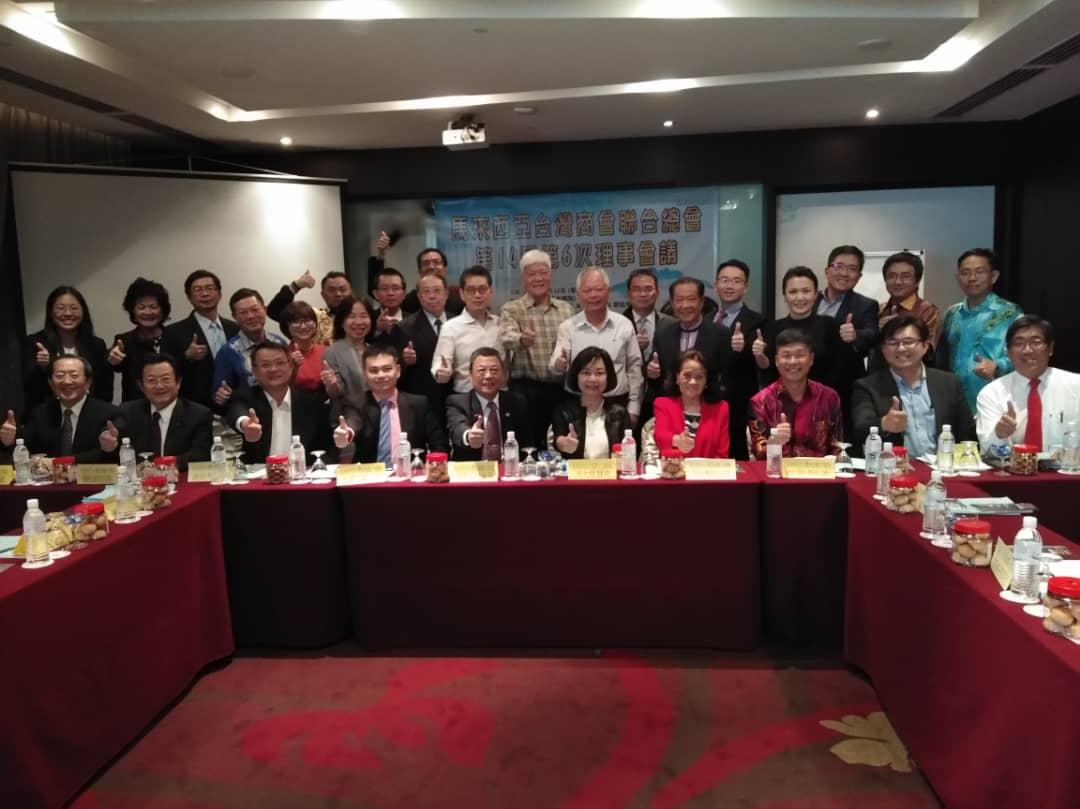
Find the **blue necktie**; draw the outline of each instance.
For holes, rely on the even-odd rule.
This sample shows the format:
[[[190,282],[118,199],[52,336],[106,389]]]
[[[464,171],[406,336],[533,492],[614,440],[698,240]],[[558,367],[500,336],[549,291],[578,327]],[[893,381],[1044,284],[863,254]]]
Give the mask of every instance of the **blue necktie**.
[[[377,460],[387,465],[391,464],[391,432],[392,434],[390,419],[390,400],[386,399],[380,403],[380,417],[378,447],[378,453]]]
[[[210,347],[212,356],[216,358],[217,353],[221,348],[224,342],[224,336],[220,325],[216,321],[210,323],[209,329],[208,340]]]

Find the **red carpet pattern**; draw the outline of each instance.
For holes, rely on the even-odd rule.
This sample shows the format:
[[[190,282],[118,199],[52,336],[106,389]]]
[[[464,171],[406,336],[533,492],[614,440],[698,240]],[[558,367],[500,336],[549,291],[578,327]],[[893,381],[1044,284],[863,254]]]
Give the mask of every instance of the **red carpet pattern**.
[[[601,809],[922,809],[940,805],[911,762],[880,708],[869,685],[844,668],[786,667],[761,658],[391,658],[329,656],[316,658],[240,658],[202,678],[180,702],[73,804],[74,809]]]

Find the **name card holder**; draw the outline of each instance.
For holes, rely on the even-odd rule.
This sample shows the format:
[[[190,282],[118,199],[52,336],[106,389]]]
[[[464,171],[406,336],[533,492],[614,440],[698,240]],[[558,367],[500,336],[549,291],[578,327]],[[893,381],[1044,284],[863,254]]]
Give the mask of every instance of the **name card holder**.
[[[498,482],[498,463],[494,461],[451,461],[448,465],[450,483],[457,483]]]
[[[990,565],[991,570],[1002,590],[1008,590],[1011,585],[1013,570],[1013,548],[1005,543],[999,536],[995,542],[994,549],[991,556]]]
[[[14,483],[15,477],[14,468],[11,466],[0,466],[0,485],[10,485]]]
[[[115,485],[117,481],[117,466],[109,464],[76,464],[76,483],[94,485]]]
[[[186,481],[190,483],[207,483],[211,482],[211,462],[190,462],[188,466]]]
[[[336,471],[336,482],[338,486],[360,485],[385,482],[389,477],[391,473],[383,463],[376,462],[374,463],[348,464],[339,464]]]
[[[835,479],[836,475],[834,458],[828,458],[795,457],[797,458],[782,458],[781,463],[781,477],[785,479]]]
[[[572,459],[567,461],[568,479],[572,481],[594,480],[617,480],[617,460],[610,459]]]
[[[706,481],[737,480],[737,467],[735,459],[686,458],[683,463],[687,481]]]

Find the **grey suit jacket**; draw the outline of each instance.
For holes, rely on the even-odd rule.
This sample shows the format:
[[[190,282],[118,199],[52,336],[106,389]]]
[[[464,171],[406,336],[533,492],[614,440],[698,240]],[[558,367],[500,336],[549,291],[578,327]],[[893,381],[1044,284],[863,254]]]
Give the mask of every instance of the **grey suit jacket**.
[[[362,370],[360,355],[349,340],[345,339],[335,342],[325,349],[324,360],[336,374],[343,390],[341,398],[354,396],[360,401],[367,389]]]

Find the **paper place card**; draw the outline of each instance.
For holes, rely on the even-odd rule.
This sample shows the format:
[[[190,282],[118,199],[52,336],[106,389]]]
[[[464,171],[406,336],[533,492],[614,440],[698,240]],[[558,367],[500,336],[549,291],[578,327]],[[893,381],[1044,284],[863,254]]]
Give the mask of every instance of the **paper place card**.
[[[348,464],[338,465],[336,472],[337,486],[342,486],[377,483],[385,482],[391,473],[382,462],[374,463]]]
[[[14,481],[15,477],[14,468],[11,466],[0,466],[0,485],[11,485]]]
[[[117,466],[109,464],[76,464],[76,484],[108,485],[117,483]]]
[[[188,466],[187,475],[187,482],[192,483],[207,483],[211,481],[211,462],[190,462]]]
[[[450,483],[493,482],[498,481],[498,463],[494,461],[453,461],[448,464]]]
[[[737,476],[736,460],[732,459],[687,458],[683,461],[686,480],[693,481],[728,480],[735,480]]]
[[[567,462],[568,480],[617,480],[617,460],[609,458],[610,459],[572,459]]]
[[[781,477],[787,479],[835,479],[835,460],[830,457],[823,458],[801,457],[783,458],[781,462]]]
[[[990,561],[991,570],[1002,590],[1008,590],[1011,584],[1013,569],[1013,549],[998,537],[995,542],[995,546]]]

